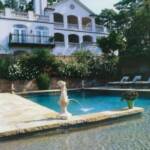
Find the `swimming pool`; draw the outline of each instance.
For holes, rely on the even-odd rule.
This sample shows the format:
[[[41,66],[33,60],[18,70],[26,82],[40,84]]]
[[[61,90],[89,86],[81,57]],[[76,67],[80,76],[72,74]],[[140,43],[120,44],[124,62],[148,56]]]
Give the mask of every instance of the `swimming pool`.
[[[84,150],[149,150],[150,148],[150,97],[146,97],[142,96],[136,102],[136,106],[140,106],[144,108],[145,112],[141,115],[133,116],[129,118],[125,118],[119,119],[114,122],[111,121],[104,125],[99,125],[94,128],[89,128],[85,130],[80,130],[77,132],[66,132],[66,134],[57,134],[52,136],[48,133],[41,133],[41,135],[27,137],[5,141],[0,142],[0,149],[5,150],[11,150],[9,149],[16,150],[58,150],[77,150],[75,149]],[[85,93],[84,98],[91,95],[90,99],[92,102],[92,97],[111,97],[115,97],[113,101],[112,109],[119,107],[126,106],[125,103],[120,101],[120,96],[115,94],[107,94],[96,92],[85,91],[83,92],[80,91],[76,92],[69,92],[69,97],[76,96],[80,97],[81,93]],[[28,97],[35,100],[32,100],[37,102],[35,96],[39,97],[39,94],[37,95],[28,95]],[[58,94],[50,94],[50,96],[55,96],[57,101]],[[115,101],[119,102],[120,106],[118,106]],[[42,97],[48,94],[42,94]]]
[[[81,91],[74,91],[68,92],[70,103],[68,109],[73,115],[79,115],[92,113],[106,111],[120,109],[127,106],[126,103],[127,102],[121,101],[121,95],[111,94],[105,94],[98,91],[89,91],[83,90]],[[25,97],[39,104],[54,110],[58,112],[60,112],[59,99],[60,94],[58,93],[47,93],[43,94],[34,94],[28,95]],[[144,107],[143,106],[143,104],[150,105],[150,98],[149,101],[147,97],[147,99],[143,98],[140,97],[136,102],[136,106]]]

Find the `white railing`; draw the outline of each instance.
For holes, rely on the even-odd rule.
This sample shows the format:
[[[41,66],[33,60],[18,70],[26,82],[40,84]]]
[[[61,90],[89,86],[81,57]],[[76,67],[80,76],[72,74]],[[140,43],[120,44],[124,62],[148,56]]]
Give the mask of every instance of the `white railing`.
[[[5,14],[4,10],[0,10],[0,16],[4,16]]]
[[[80,44],[79,43],[75,43],[69,42],[68,46],[69,44],[69,47],[73,47],[80,48]]]
[[[82,29],[85,31],[92,31],[92,26],[90,25],[86,25],[84,26],[83,24]]]
[[[36,18],[38,21],[49,22],[49,16],[37,15],[36,14]]]
[[[55,41],[55,45],[59,47],[64,47],[65,46],[65,42],[61,42]]]
[[[58,22],[54,22],[54,26],[57,28],[64,28],[64,23]]]
[[[104,27],[101,25],[96,25],[96,32],[100,33],[104,33]]]
[[[25,19],[29,18],[28,17],[28,13],[26,12],[22,12],[12,11],[12,16],[16,18]]]
[[[68,24],[68,28],[71,29],[79,29],[79,25],[77,24]]]
[[[81,44],[81,48],[86,49],[91,49],[93,47],[97,47],[97,44],[93,42],[84,42]]]

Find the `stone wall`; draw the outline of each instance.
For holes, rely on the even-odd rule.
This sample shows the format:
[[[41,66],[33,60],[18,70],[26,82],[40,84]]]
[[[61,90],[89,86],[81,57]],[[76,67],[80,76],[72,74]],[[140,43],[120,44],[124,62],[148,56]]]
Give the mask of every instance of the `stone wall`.
[[[17,81],[13,82],[14,86],[15,90],[15,91],[19,92],[26,91],[33,91],[38,90],[38,88],[36,84],[36,81],[34,80],[30,81]],[[68,82],[67,83],[67,87],[70,88],[79,88],[83,87],[81,85],[81,80],[79,79],[65,79],[64,81]],[[11,90],[11,84],[12,82],[10,81],[4,80],[0,80],[0,92],[10,92]],[[50,85],[50,89],[58,89],[57,82],[57,81],[61,80],[58,78],[52,78],[51,81]]]

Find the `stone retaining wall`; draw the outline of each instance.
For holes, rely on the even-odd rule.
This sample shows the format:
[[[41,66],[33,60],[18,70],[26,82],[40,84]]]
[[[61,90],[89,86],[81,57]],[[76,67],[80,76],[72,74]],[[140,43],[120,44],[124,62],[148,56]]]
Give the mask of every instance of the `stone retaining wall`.
[[[31,80],[33,81],[16,81],[12,83],[14,83],[14,85],[15,91],[19,92],[26,91],[33,91],[38,90],[38,88],[36,84],[36,80]],[[7,80],[0,80],[0,93],[5,92],[10,92],[11,90],[11,84],[12,82]],[[79,79],[73,79],[71,80],[69,79],[64,80],[67,82],[67,87],[70,88],[79,88],[83,87],[81,85],[81,80]],[[50,85],[50,89],[58,89],[57,85],[57,81],[61,80],[58,78],[52,78],[51,81]]]

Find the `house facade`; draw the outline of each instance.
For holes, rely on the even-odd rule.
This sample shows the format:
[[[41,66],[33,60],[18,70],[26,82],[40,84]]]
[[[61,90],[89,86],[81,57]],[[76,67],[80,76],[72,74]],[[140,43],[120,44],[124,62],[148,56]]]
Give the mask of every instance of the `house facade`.
[[[74,52],[81,49],[85,50],[89,50],[94,53],[101,54],[101,50],[97,47],[96,43],[96,39],[106,36],[108,35],[107,29],[103,26],[96,24],[95,19],[95,14],[84,5],[78,0],[62,0],[53,4],[49,6],[47,3],[47,0],[34,0],[34,10],[26,12],[17,12],[14,10],[6,7],[4,11],[0,11],[0,43],[1,47],[0,49],[0,53],[13,53],[25,51],[32,51],[33,49],[46,48],[50,49],[54,55],[70,55]]]

